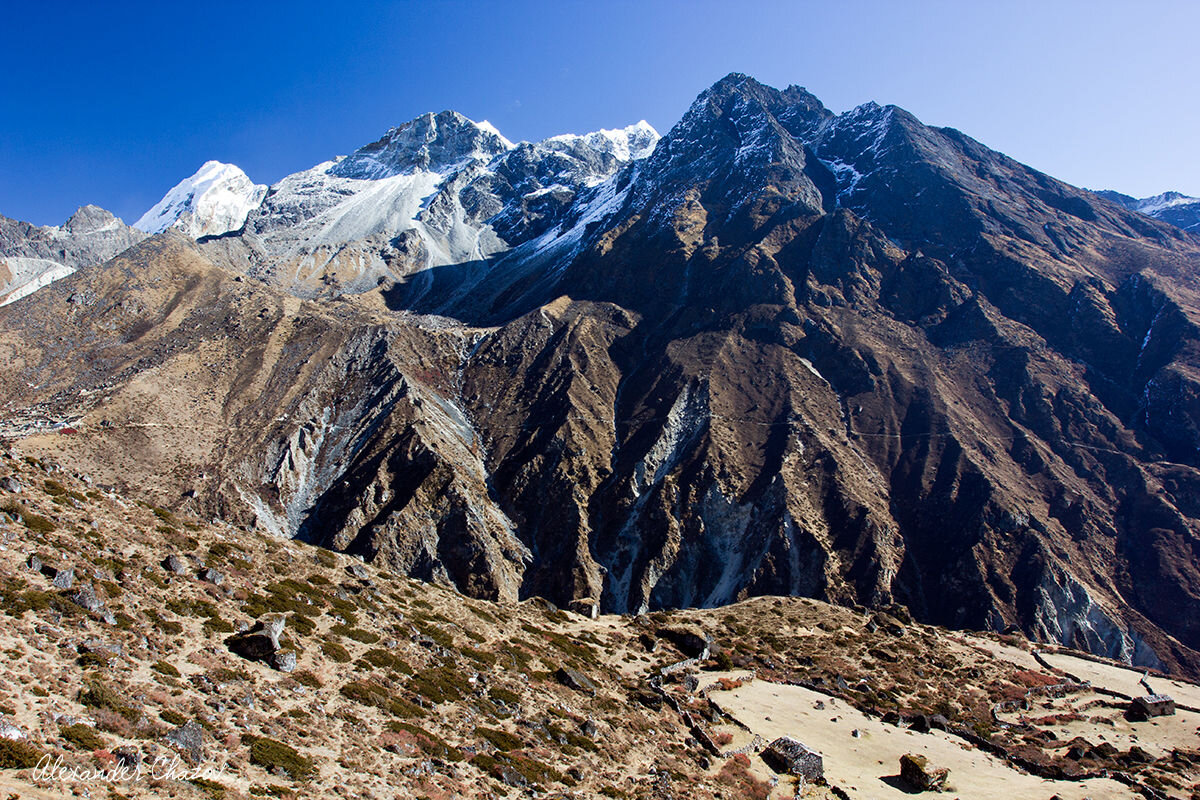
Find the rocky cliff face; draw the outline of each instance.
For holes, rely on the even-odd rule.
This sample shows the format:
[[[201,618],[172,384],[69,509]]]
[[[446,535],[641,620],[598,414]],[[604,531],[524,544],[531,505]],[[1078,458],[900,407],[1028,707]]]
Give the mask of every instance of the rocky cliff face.
[[[61,226],[37,226],[0,216],[0,305],[5,305],[26,296],[82,267],[87,267],[106,261],[144,238],[143,234],[97,206],[88,205],[80,208]]]
[[[516,146],[456,115],[423,118],[348,157],[277,184],[240,233],[198,245],[174,235],[153,239],[97,273],[74,276],[24,301],[22,316],[1,316],[0,347],[16,355],[0,373],[27,447],[70,452],[92,470],[201,507],[496,599],[543,595],[560,604],[619,611],[718,605],[759,594],[801,594],[844,603],[906,603],[921,620],[959,627],[1020,630],[1141,664],[1200,670],[1200,507],[1200,362],[1197,353],[1199,247],[1192,236],[1024,167],[954,130],[929,128],[899,108],[869,105],[835,116],[801,88],[779,91],[733,74],[703,93],[682,120],[656,144],[628,129],[616,148],[584,136]],[[340,282],[337,259],[386,252],[377,280]],[[417,212],[391,205],[404,192],[423,179],[430,188]],[[75,435],[30,434],[36,420],[70,422]]]

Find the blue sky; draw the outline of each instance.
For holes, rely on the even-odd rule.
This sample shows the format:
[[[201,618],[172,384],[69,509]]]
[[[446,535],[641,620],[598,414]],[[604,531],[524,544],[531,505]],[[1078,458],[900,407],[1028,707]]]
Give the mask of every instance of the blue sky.
[[[575,2],[218,2],[0,2],[5,29],[0,55],[0,214],[43,224],[59,224],[78,206],[91,201],[132,222],[174,184],[211,158],[238,164],[257,182],[270,182],[373,140],[388,128],[428,110],[455,109],[477,120],[488,119],[512,140],[622,126],[644,118],[665,133],[702,89],[730,71],[746,72],[773,86],[804,85],[837,112],[870,100],[903,106],[930,124],[952,126],[1039,169],[1078,185],[1116,189],[1141,196],[1172,188],[1200,196],[1200,103],[1196,95],[1200,2],[911,0],[819,2]]]

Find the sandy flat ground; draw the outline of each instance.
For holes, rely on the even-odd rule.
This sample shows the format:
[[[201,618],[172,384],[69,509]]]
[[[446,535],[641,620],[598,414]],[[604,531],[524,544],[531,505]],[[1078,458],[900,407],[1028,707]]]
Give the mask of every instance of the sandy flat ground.
[[[754,681],[733,690],[712,692],[711,698],[725,711],[768,741],[789,734],[823,754],[827,781],[844,789],[850,797],[865,800],[886,800],[912,797],[898,781],[899,759],[905,753],[923,753],[933,765],[950,768],[950,797],[1017,800],[1048,800],[1056,794],[1064,800],[1105,800],[1138,797],[1128,787],[1105,778],[1080,782],[1046,780],[1017,771],[1000,760],[942,732],[916,733],[870,718],[840,700],[804,688]]]
[[[1104,664],[1063,653],[1042,652],[1042,656],[1046,662],[1095,685],[1133,697],[1145,695],[1147,690],[1138,683],[1143,674],[1141,670]],[[1147,680],[1157,693],[1164,693],[1173,697],[1176,701],[1200,709],[1200,686],[1186,682],[1150,676]]]

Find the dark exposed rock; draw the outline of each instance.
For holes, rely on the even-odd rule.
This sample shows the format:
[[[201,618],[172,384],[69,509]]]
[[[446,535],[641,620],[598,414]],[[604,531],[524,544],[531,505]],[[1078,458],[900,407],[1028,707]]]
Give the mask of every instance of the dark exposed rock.
[[[1200,267],[1200,249],[1189,235],[1036,172],[951,129],[928,127],[900,108],[870,104],[836,115],[798,86],[780,91],[732,74],[701,94],[686,115],[639,163],[555,189],[557,159],[593,177],[599,155],[512,147],[454,115],[432,115],[395,130],[337,166],[355,176],[436,165],[476,152],[502,166],[451,175],[427,205],[427,228],[462,210],[519,246],[478,263],[442,265],[396,281],[430,246],[417,232],[349,244],[389,254],[392,284],[366,287],[370,308],[415,314],[363,313],[354,303],[309,303],[293,314],[271,281],[235,281],[230,270],[254,271],[254,238],[288,230],[321,211],[267,199],[242,234],[201,246],[171,232],[136,245],[111,265],[69,277],[0,312],[0,347],[52,343],[65,361],[0,370],[0,394],[22,411],[91,392],[100,414],[122,385],[227,341],[255,357],[219,364],[196,392],[221,401],[187,408],[205,439],[195,464],[151,458],[120,479],[176,492],[196,487],[198,511],[216,514],[253,505],[273,527],[395,571],[504,601],[542,594],[564,609],[590,602],[611,613],[721,604],[756,595],[794,593],[888,610],[869,624],[903,636],[900,601],[923,623],[1023,632],[1126,661],[1200,673],[1200,569],[1194,555],[1200,496],[1200,310],[1187,283]],[[133,435],[119,426],[97,432],[96,448],[173,453],[168,435],[150,424]],[[186,332],[162,323],[160,308],[190,320]]]
[[[188,762],[194,764],[199,763],[203,756],[204,730],[202,726],[194,720],[189,720],[188,722],[167,733],[165,737],[166,741],[175,747]]]
[[[595,694],[597,688],[595,683],[587,676],[581,672],[572,668],[566,667],[560,667],[555,673],[556,680],[565,686],[574,690],[590,694]]]
[[[948,769],[931,766],[924,755],[910,753],[900,757],[900,779],[916,792],[939,791],[945,787],[949,773]]]
[[[808,781],[820,781],[824,779],[823,760],[822,756],[797,739],[785,735],[773,741],[762,751],[761,756],[768,765],[777,772],[803,776]]]
[[[360,580],[367,580],[369,577],[369,573],[363,565],[355,562],[353,562],[345,567],[347,573],[353,577]]]
[[[0,489],[12,493],[20,493],[23,491],[23,487],[18,479],[12,476],[7,476],[0,481]]]
[[[99,598],[91,584],[83,584],[76,592],[70,595],[70,600],[76,604],[89,611],[94,613],[98,613],[106,609],[103,601]]]
[[[188,569],[187,563],[179,556],[175,554],[170,554],[163,560],[162,565],[165,570],[177,575],[183,575],[187,573]]]

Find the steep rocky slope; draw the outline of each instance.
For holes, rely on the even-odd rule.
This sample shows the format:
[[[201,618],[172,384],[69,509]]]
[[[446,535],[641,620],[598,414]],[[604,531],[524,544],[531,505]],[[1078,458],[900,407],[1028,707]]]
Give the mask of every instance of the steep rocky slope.
[[[86,275],[71,276],[0,313],[1,378],[8,429],[29,450],[77,463],[106,482],[140,487],[171,507],[185,496],[205,513],[295,536],[481,597],[508,600],[538,595],[584,612],[722,605],[760,594],[800,594],[843,603],[906,604],[920,620],[960,628],[1015,630],[1142,665],[1199,671],[1200,368],[1197,358],[1199,244],[1193,236],[1031,170],[953,130],[929,128],[901,109],[870,104],[837,116],[798,86],[779,91],[734,74],[702,93],[682,120],[657,143],[626,130],[623,148],[581,138],[513,146],[492,130],[449,112],[420,118],[349,157],[284,180],[237,232],[199,244],[171,232]],[[425,179],[431,186],[416,210],[408,188]]]

